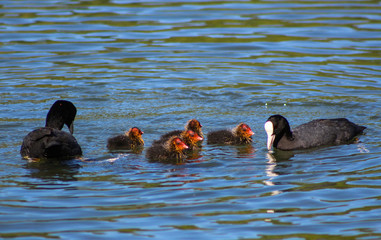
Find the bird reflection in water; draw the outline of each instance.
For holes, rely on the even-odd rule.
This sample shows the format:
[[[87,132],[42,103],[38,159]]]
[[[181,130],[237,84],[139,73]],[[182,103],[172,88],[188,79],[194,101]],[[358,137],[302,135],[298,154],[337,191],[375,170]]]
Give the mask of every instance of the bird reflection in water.
[[[263,181],[265,185],[269,186],[273,186],[277,185],[273,182],[273,179],[282,174],[279,170],[279,162],[288,160],[292,157],[294,156],[292,152],[286,152],[281,151],[277,152],[271,152],[273,153],[267,152],[266,155],[267,160],[268,158],[266,169],[266,174],[269,178],[268,179]],[[277,195],[283,192],[284,191],[278,190],[274,190],[271,195]]]
[[[29,170],[30,174],[30,177],[48,180],[73,181],[76,181],[77,179],[75,176],[77,175],[81,166],[78,162],[78,160],[58,161],[40,160],[38,161],[29,161],[25,164],[25,168]]]
[[[254,158],[256,154],[255,155],[256,149],[250,144],[246,144],[248,145],[237,146],[237,154],[239,158]]]

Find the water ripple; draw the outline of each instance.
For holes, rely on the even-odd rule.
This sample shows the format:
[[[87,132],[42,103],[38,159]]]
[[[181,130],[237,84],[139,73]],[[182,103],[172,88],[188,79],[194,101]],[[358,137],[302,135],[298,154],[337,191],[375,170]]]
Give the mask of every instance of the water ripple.
[[[375,239],[381,237],[380,200],[379,192],[381,171],[380,158],[381,123],[379,103],[381,99],[380,66],[380,4],[374,0],[337,2],[317,1],[180,1],[37,1],[2,1],[0,8],[0,128],[2,132],[0,147],[3,159],[0,163],[0,181],[1,189],[0,212],[1,237],[63,238],[108,238],[125,237],[137,239],[195,239],[275,238],[280,239]],[[255,133],[252,146],[244,147],[203,145],[202,150],[182,165],[149,163],[143,153],[109,153],[105,147],[107,138],[125,131],[132,126],[142,127],[147,147],[164,132],[181,128],[191,118],[200,119],[205,132],[223,128],[232,128],[239,122],[247,122]],[[345,117],[368,128],[356,143],[308,151],[267,153],[263,122],[272,114],[285,114],[293,126],[318,118]],[[79,108],[75,124],[75,136],[83,148],[84,159],[61,164],[25,161],[19,155],[19,146],[26,133],[44,124],[46,114],[51,104],[58,98],[70,99]]]

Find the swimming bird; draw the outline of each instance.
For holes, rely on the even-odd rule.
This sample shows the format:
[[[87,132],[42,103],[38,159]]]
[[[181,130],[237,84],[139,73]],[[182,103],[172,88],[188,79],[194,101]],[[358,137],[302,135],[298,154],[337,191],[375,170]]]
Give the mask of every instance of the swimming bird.
[[[210,144],[218,144],[235,145],[251,143],[252,141],[252,135],[254,135],[254,133],[248,125],[244,123],[239,123],[234,129],[230,130],[220,130],[209,132],[207,135],[207,143]]]
[[[292,131],[286,118],[280,115],[273,115],[268,118],[264,126],[268,137],[267,142],[267,147],[269,151],[273,147],[282,150],[290,150],[305,149],[323,146],[337,145],[349,142],[355,138],[355,136],[363,132],[366,127],[357,125],[344,118],[328,119],[320,119],[314,120],[296,127]]]
[[[147,149],[146,156],[151,162],[177,163],[179,163],[183,161],[185,157],[183,151],[189,148],[188,147],[178,136],[174,136],[170,138],[164,143],[158,144],[154,144],[150,147]]]
[[[110,150],[128,150],[138,148],[144,146],[144,141],[142,137],[143,131],[136,127],[132,127],[127,131],[123,134],[112,137],[107,140],[107,148]]]
[[[185,130],[191,130],[197,134],[202,138],[204,138],[204,135],[201,128],[202,128],[202,127],[201,123],[197,120],[196,119],[192,119],[190,120],[189,120],[185,126]]]
[[[177,134],[179,132],[176,130],[174,131],[172,131],[161,136],[159,140],[156,140],[152,143],[154,144],[158,144],[166,142],[169,139],[174,136],[176,136],[178,135],[179,137],[188,147],[187,151],[192,151],[198,148],[198,142],[202,141],[204,139],[198,135],[198,134],[191,130],[185,130]]]
[[[43,158],[48,159],[52,158],[63,159],[73,158],[82,155],[82,150],[73,135],[74,129],[73,122],[77,112],[76,108],[72,102],[64,100],[57,100],[52,106],[47,114],[45,127],[39,128],[31,132],[24,137],[20,152],[21,156],[25,158]],[[68,126],[70,133],[61,130],[65,124]]]
[[[186,131],[189,130],[191,130],[196,133],[202,138],[204,138],[204,135],[201,128],[203,128],[202,127],[201,123],[197,120],[195,119],[191,119],[186,123],[185,127],[184,127]],[[161,138],[165,138],[166,139],[172,136],[179,135],[184,131],[182,130],[176,130],[169,132],[161,136]]]

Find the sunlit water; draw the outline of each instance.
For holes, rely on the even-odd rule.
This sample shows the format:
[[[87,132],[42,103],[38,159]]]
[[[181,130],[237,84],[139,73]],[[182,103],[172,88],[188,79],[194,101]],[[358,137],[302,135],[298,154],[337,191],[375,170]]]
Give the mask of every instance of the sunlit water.
[[[38,238],[85,239],[123,238],[146,239],[367,239],[381,239],[381,109],[381,60],[381,6],[378,1],[97,1],[9,1],[0,1],[0,128],[2,133],[0,137],[0,237]],[[199,154],[181,166],[148,162],[144,153],[109,153],[106,148],[106,139],[136,125],[143,130],[146,148],[163,133],[175,129],[182,129],[188,119],[199,118],[205,133],[215,129],[231,128],[240,122],[247,122],[256,134],[252,146],[242,147],[204,145]],[[263,125],[271,114],[283,114],[293,126],[318,118],[346,117],[359,124],[367,126],[365,133],[353,144],[289,153],[282,152],[268,153]],[[74,133],[84,152],[84,159],[63,164],[29,163],[18,155],[22,139],[29,131],[44,125],[45,116],[52,103],[59,98],[72,101],[78,109]]]

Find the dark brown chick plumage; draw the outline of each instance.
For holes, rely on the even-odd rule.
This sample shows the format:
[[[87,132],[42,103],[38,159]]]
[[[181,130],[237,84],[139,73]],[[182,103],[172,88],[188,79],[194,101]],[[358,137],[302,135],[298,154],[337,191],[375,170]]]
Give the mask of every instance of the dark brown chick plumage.
[[[110,151],[121,150],[127,150],[136,149],[144,146],[144,141],[142,137],[143,132],[138,128],[136,127],[132,127],[134,128],[131,128],[124,134],[109,138],[107,141],[107,147]]]
[[[176,163],[182,163],[185,157],[184,153],[183,151],[189,148],[188,147],[182,140],[181,140],[179,136],[174,136],[170,138],[166,141],[167,142],[154,144],[152,146],[147,149],[146,156],[151,162]]]
[[[252,142],[252,135],[254,134],[250,127],[246,124],[245,123],[241,123],[231,130],[221,130],[213,131],[207,134],[207,143],[210,144],[217,144],[234,145],[247,144]]]

